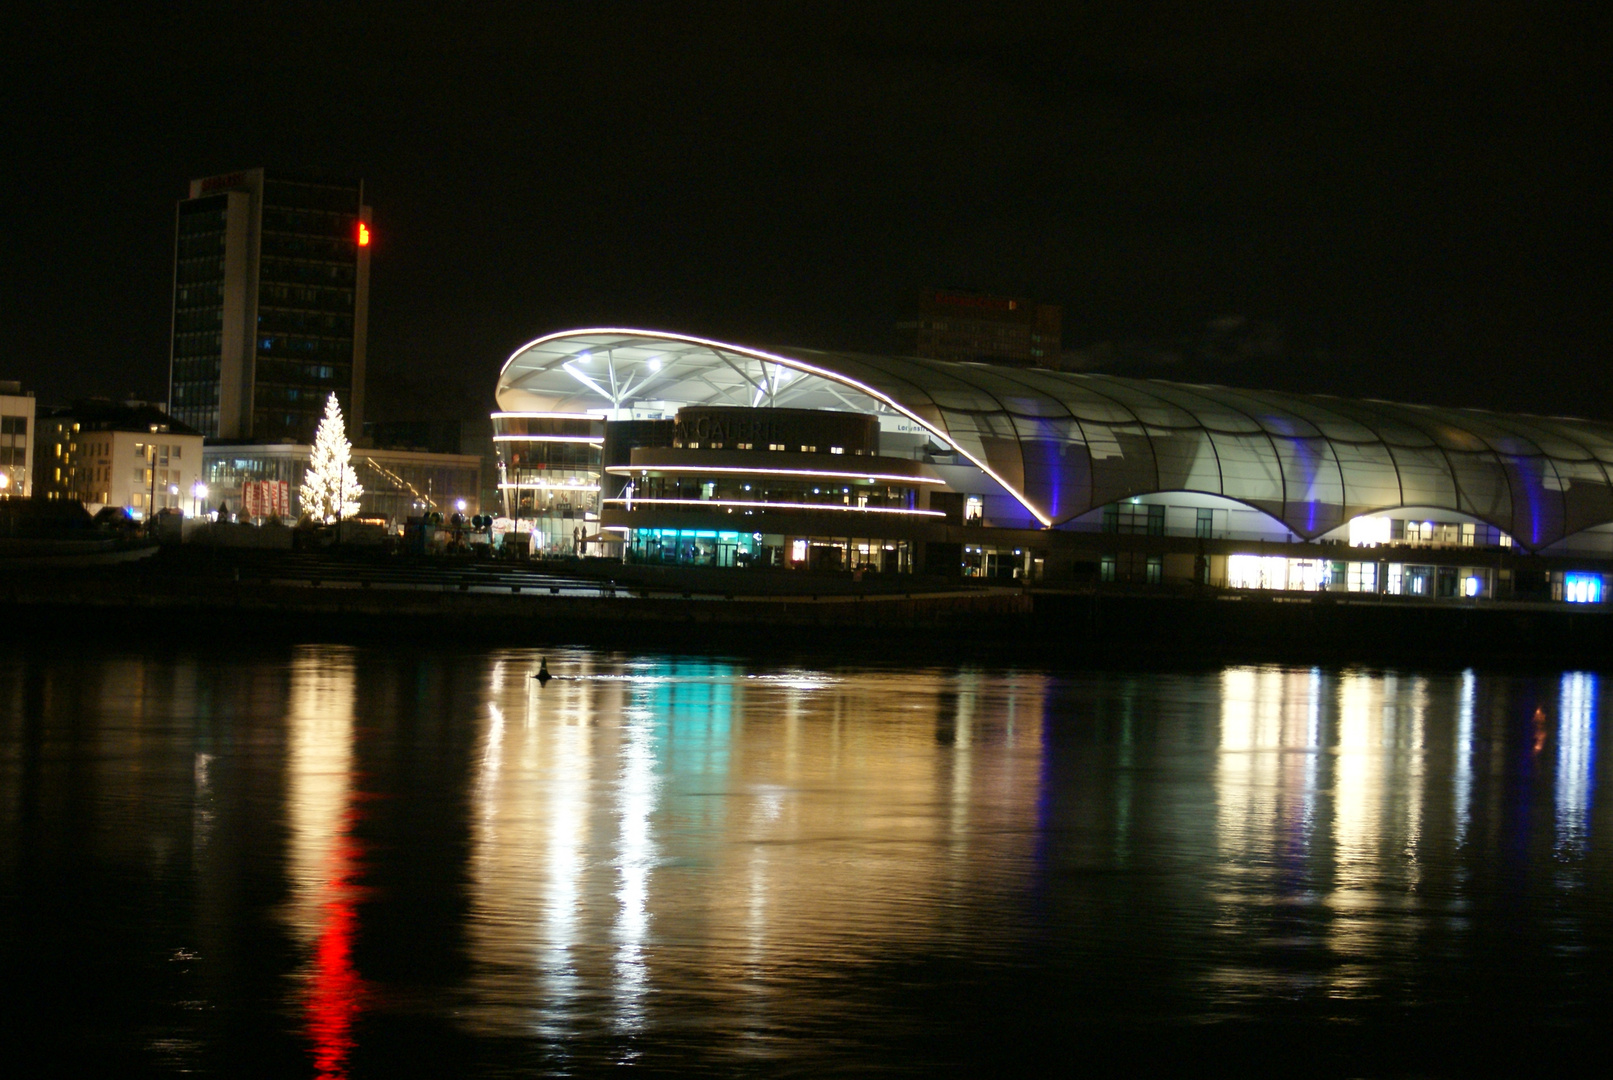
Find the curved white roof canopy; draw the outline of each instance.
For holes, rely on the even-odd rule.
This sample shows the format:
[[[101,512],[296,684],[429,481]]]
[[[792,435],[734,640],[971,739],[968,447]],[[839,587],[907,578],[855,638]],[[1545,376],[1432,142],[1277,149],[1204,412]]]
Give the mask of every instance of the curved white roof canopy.
[[[583,412],[630,408],[636,402],[812,408],[906,415],[988,472],[1045,524],[1058,524],[1119,499],[1165,491],[1197,491],[1237,500],[1274,516],[1299,536],[1314,538],[1361,514],[1403,506],[1445,509],[1497,525],[1528,549],[1539,549],[1593,525],[1613,522],[1613,426],[1600,423],[1179,384],[1033,369],[797,349],[766,351],[665,332],[595,328],[550,335],[517,349],[501,371],[496,397],[504,411]]]

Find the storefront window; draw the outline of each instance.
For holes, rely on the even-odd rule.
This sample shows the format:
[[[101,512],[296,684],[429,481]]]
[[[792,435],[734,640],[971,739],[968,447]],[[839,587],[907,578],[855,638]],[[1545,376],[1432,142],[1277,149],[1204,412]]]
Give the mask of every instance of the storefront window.
[[[1603,598],[1603,583],[1600,575],[1594,574],[1572,572],[1565,575],[1563,586],[1563,600],[1575,603],[1601,603]]]

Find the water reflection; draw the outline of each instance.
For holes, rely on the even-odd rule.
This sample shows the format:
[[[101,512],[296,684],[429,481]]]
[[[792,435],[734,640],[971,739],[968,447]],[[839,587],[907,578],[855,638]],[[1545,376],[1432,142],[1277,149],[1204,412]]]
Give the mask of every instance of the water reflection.
[[[93,1012],[173,1071],[239,1061],[244,1015],[282,1032],[288,1073],[380,1074],[390,1046],[440,1048],[434,1067],[395,1056],[396,1071],[477,1072],[452,1055],[542,1049],[480,1071],[578,1073],[622,1063],[713,1072],[802,1062],[801,1071],[857,1073],[871,1059],[917,1069],[992,1031],[1051,1038],[1071,1025],[1100,1040],[1114,1025],[1173,1031],[1231,1018],[1319,1018],[1364,1032],[1385,1015],[1471,1024],[1475,1002],[1504,1001],[1507,1022],[1581,1023],[1610,997],[1605,891],[1612,882],[1596,740],[1603,681],[1590,672],[1529,676],[1239,666],[1209,673],[778,669],[710,659],[551,652],[552,683],[539,686],[527,651],[398,654],[312,646],[256,660],[118,656],[72,668],[55,659],[0,662],[5,890],[27,915],[6,927],[20,969],[108,995],[160,968],[151,1000]],[[64,881],[74,919],[44,918]]]
[[[925,674],[837,676],[803,671],[758,679],[734,664],[680,660],[620,667],[580,657],[544,689],[529,679],[505,681],[484,705],[486,743],[472,824],[470,951],[476,964],[474,1022],[488,1031],[540,1033],[555,1040],[592,1032],[593,1025],[627,1036],[647,1030],[650,997],[742,994],[749,1006],[720,1022],[753,1032],[770,1026],[785,983],[809,970],[872,959],[897,939],[928,946],[961,930],[952,924],[982,863],[1029,859],[1034,833],[1038,732],[1013,728],[1006,714],[1040,707],[1042,680]],[[983,736],[995,751],[983,766],[974,753]],[[609,1007],[596,1012],[590,999],[601,993]]]
[[[1459,848],[1466,846],[1472,803],[1477,675],[1471,668],[1461,673],[1452,778],[1454,801],[1455,846]]]
[[[1555,820],[1556,850],[1559,858],[1578,858],[1584,856],[1589,839],[1593,775],[1597,681],[1595,676],[1586,672],[1570,672],[1562,677],[1559,704],[1558,742],[1555,784]]]
[[[353,1027],[362,1003],[364,986],[353,962],[361,852],[352,835],[354,808],[353,776],[355,681],[353,651],[339,647],[306,647],[299,649],[290,666],[290,690],[287,715],[286,805],[289,828],[287,859],[290,893],[286,914],[287,924],[308,955],[301,975],[306,1031],[317,1077],[344,1078],[354,1042]]]

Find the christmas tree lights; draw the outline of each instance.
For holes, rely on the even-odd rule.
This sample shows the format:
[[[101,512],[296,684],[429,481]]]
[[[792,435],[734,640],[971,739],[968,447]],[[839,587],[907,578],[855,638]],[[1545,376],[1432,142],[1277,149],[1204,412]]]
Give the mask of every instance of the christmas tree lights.
[[[335,392],[328,397],[324,416],[317,431],[308,469],[300,489],[301,509],[318,523],[329,524],[357,513],[363,489],[351,464],[351,445],[345,433],[345,423]]]

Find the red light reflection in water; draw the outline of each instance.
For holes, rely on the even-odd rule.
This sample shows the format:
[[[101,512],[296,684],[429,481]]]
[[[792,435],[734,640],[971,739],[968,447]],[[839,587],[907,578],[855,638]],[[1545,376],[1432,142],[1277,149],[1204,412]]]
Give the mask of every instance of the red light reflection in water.
[[[354,1044],[353,1028],[362,1006],[365,987],[353,964],[352,949],[358,922],[356,906],[361,889],[354,883],[362,852],[347,834],[353,814],[347,813],[330,852],[331,873],[325,888],[328,898],[320,905],[325,918],[313,946],[312,964],[305,995],[305,1029],[312,1046],[316,1076],[323,1080],[345,1080],[349,1056]]]

